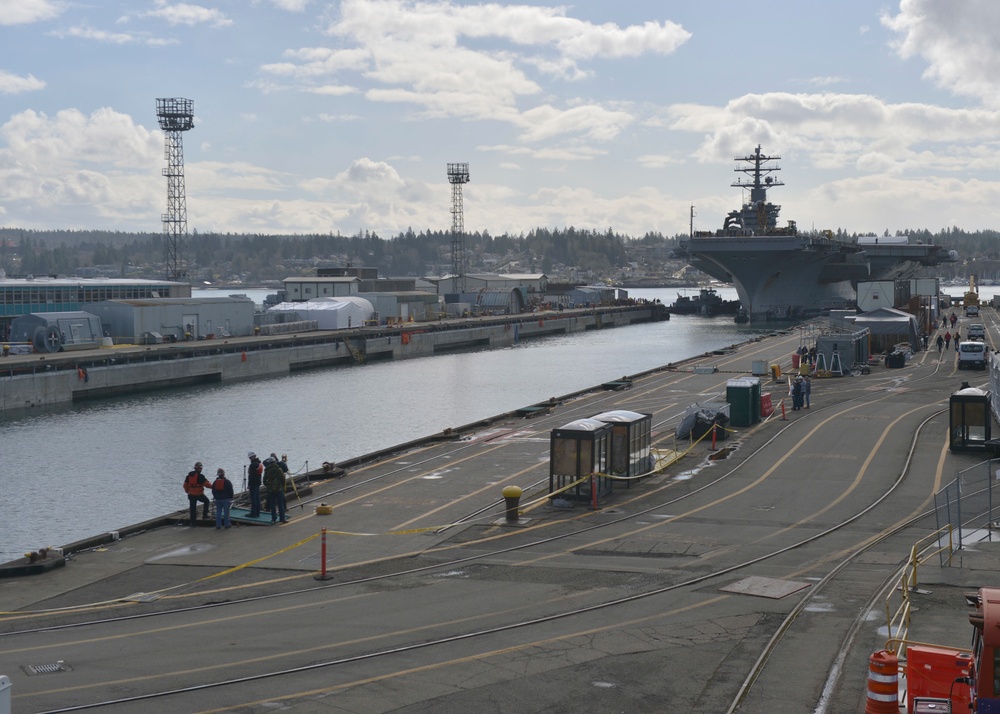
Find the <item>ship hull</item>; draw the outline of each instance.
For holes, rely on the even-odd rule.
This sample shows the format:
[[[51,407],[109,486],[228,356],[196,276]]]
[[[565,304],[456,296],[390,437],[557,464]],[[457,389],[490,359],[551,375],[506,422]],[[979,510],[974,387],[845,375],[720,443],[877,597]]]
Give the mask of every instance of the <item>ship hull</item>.
[[[849,305],[855,296],[853,284],[868,277],[870,271],[862,250],[853,245],[835,241],[798,236],[736,236],[692,238],[682,245],[692,265],[721,281],[733,284],[751,321],[755,322],[806,317]]]

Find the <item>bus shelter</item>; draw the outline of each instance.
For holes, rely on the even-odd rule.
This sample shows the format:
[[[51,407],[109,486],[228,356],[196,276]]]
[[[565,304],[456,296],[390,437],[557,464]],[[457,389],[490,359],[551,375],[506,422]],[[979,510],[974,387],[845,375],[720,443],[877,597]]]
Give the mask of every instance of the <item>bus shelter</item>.
[[[552,431],[550,442],[550,465],[549,492],[551,496],[574,500],[590,501],[596,507],[598,498],[606,495],[612,491],[612,480],[607,474],[609,463],[613,425],[594,419],[578,419]]]
[[[592,419],[612,425],[610,458],[609,462],[609,473],[618,478],[631,479],[647,473],[651,470],[651,432],[652,414],[640,413],[624,410],[613,410],[596,415]]]
[[[992,416],[990,406],[991,392],[968,386],[968,383],[963,383],[962,388],[949,398],[949,447],[951,451],[967,451],[986,450],[991,437]]]

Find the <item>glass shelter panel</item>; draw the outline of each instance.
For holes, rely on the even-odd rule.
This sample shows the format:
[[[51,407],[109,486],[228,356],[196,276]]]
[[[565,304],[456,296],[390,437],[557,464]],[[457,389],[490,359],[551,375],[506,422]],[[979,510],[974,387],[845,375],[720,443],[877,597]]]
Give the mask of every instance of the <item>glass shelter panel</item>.
[[[611,480],[606,474],[610,452],[611,425],[591,419],[579,419],[551,432],[550,443],[550,495],[558,498],[593,501],[611,491]]]
[[[610,443],[609,465],[610,473],[619,478],[632,479],[645,473],[650,469],[651,445],[651,414],[617,410],[597,415],[592,419],[612,425],[612,437]]]

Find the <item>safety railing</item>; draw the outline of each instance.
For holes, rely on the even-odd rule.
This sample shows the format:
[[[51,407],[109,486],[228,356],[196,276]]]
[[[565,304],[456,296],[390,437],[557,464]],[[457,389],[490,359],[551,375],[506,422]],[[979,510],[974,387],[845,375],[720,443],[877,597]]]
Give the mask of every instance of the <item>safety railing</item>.
[[[915,543],[911,548],[907,561],[900,574],[898,587],[889,592],[885,600],[885,610],[887,629],[886,649],[893,651],[901,658],[905,656],[907,649],[911,611],[911,593],[917,590],[919,580],[918,575],[919,567],[933,557],[948,554],[944,560],[949,564],[954,551],[953,532],[950,524],[929,534]],[[892,605],[897,592],[900,598],[898,605]]]

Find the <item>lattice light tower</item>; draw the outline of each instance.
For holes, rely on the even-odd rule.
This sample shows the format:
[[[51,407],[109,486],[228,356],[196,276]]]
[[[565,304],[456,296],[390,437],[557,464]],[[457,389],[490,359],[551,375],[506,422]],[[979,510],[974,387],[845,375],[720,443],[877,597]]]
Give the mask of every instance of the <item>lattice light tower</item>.
[[[160,128],[165,132],[165,156],[168,166],[161,171],[167,178],[167,212],[161,215],[166,246],[167,279],[177,281],[187,277],[186,243],[187,231],[187,218],[182,133],[193,128],[193,100],[181,98],[157,98],[156,103],[157,115]]]
[[[456,279],[457,291],[461,293],[465,292],[465,244],[463,194],[462,186],[470,181],[468,163],[448,163],[447,168],[448,180],[452,186],[452,242],[451,246],[452,256],[452,272]]]

